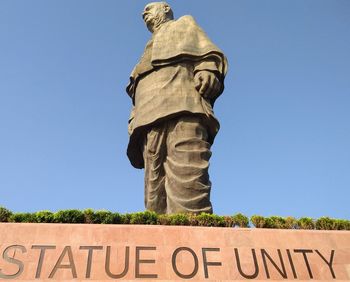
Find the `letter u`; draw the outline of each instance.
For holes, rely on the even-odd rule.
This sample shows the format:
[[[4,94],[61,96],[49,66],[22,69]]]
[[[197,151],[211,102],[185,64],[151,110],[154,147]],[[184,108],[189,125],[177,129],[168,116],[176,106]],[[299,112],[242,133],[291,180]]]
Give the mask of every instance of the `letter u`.
[[[110,270],[110,265],[111,247],[109,246],[107,246],[106,252],[105,271],[107,275],[111,278],[117,279],[120,278],[124,277],[127,273],[129,268],[129,264],[130,248],[129,246],[126,247],[125,252],[125,259],[124,270],[119,274],[113,274]]]
[[[235,251],[235,255],[237,264],[237,267],[239,272],[244,278],[249,279],[255,279],[259,274],[259,267],[257,261],[255,250],[256,249],[251,249],[252,253],[255,270],[253,274],[245,274],[242,269],[240,260],[239,253],[237,248],[235,248],[234,251]]]

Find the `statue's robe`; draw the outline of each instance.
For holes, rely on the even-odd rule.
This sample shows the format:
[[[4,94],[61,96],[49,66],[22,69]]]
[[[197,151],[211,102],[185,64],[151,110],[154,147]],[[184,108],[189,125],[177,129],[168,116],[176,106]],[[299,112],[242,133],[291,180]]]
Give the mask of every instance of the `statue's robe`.
[[[132,72],[127,90],[128,95],[132,98],[133,107],[129,121],[129,130],[130,138],[127,153],[132,165],[137,168],[144,168],[144,162],[142,154],[144,137],[150,127],[180,115],[202,115],[208,128],[209,142],[212,143],[219,129],[219,123],[215,117],[212,108],[216,98],[223,92],[223,83],[227,68],[227,61],[222,51],[212,43],[203,30],[199,27],[191,16],[184,16],[176,20],[172,20],[162,24],[159,30],[153,33],[151,40],[147,43],[144,53]],[[222,88],[214,96],[211,100],[204,99],[195,88],[194,79],[194,74],[202,70],[214,72],[222,84]]]

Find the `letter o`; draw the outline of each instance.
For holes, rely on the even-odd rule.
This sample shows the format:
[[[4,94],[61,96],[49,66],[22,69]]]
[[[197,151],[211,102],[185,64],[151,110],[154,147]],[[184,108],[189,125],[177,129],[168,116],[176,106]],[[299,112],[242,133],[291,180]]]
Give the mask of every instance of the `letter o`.
[[[191,248],[185,247],[178,247],[174,252],[172,256],[172,265],[173,269],[177,276],[184,279],[190,279],[194,277],[197,274],[199,266],[198,259],[198,258],[195,253]],[[180,273],[176,265],[176,258],[179,252],[181,252],[182,251],[188,251],[193,256],[194,262],[194,269],[190,274],[186,274]]]

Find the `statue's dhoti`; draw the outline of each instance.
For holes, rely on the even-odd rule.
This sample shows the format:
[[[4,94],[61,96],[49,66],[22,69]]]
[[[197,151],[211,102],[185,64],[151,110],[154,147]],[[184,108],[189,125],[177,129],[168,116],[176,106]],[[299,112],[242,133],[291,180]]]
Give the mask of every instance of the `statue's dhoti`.
[[[182,116],[154,125],[147,133],[145,138],[143,154],[145,166],[145,205],[147,209],[160,213],[198,213],[203,212],[212,213],[212,206],[210,200],[211,183],[208,175],[209,161],[211,156],[210,145],[208,141],[208,133],[205,124],[200,116],[193,115],[189,116]]]

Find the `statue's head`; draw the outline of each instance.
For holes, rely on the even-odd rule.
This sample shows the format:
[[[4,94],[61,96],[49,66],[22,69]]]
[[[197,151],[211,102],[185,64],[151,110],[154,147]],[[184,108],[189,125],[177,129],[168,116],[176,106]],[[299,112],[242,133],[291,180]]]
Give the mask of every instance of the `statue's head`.
[[[170,6],[165,2],[153,2],[146,5],[143,11],[142,16],[144,20],[149,31],[153,33],[156,30],[162,25],[162,23],[166,22],[173,19],[173,12]]]

